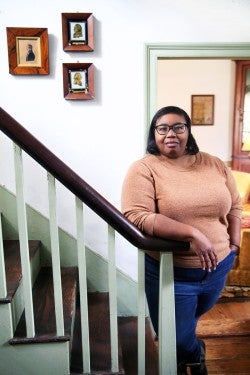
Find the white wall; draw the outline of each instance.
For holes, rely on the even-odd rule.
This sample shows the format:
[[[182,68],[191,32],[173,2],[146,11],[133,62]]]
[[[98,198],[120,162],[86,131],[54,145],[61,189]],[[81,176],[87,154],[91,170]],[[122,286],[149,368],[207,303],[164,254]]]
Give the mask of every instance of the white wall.
[[[129,164],[144,153],[145,104],[144,85],[145,62],[144,49],[145,43],[168,42],[194,43],[199,42],[249,42],[250,30],[250,2],[246,0],[126,0],[88,0],[71,2],[67,0],[46,0],[42,2],[35,0],[0,0],[0,42],[1,48],[0,91],[0,105],[11,115],[113,204],[119,208],[121,184]],[[15,76],[9,74],[6,32],[6,27],[47,27],[49,33],[50,55],[50,76]],[[61,12],[91,12],[94,16],[95,51],[90,53],[65,53],[62,48]],[[96,98],[92,101],[66,101],[63,97],[62,62],[92,62],[95,67],[95,84]],[[47,204],[42,196],[47,187],[42,184],[34,192],[32,180],[42,181],[43,172],[34,172],[33,163],[27,160],[28,169],[26,177],[28,183],[26,188],[28,203],[47,214]],[[136,272],[136,251],[122,239],[118,244],[118,266],[135,278]],[[102,254],[106,254],[106,240],[103,227],[87,215],[88,227],[88,243]],[[69,217],[73,210],[69,195],[59,188],[58,195],[60,199],[59,210],[62,215],[59,224],[71,233],[75,233],[74,220]],[[0,161],[1,183],[14,191],[14,181],[6,164],[7,159],[11,159],[5,139],[1,143],[2,157]]]
[[[191,117],[191,95],[201,95],[203,94],[214,95],[214,126],[192,126],[192,132],[199,146],[200,150],[208,152],[216,155],[225,161],[231,161],[232,149],[233,116],[234,104],[235,74],[235,62],[228,60],[184,60],[166,59],[158,61],[158,101],[158,108],[168,105],[176,105],[182,107]]]

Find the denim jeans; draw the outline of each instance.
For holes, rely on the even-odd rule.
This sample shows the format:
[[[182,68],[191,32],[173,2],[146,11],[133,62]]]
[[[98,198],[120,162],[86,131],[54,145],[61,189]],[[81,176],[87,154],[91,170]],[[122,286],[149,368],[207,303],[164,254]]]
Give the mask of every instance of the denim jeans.
[[[196,328],[198,320],[201,316],[212,308],[217,301],[226,282],[228,273],[232,267],[235,257],[235,252],[231,251],[229,255],[222,261],[218,265],[216,269],[209,272],[205,271],[200,268],[174,268],[174,282],[175,304],[176,332],[177,356],[177,362],[182,363],[199,362],[200,356],[200,343],[196,335]],[[146,254],[145,257],[145,287],[150,316],[155,331],[158,336],[158,315],[159,293],[159,262]]]

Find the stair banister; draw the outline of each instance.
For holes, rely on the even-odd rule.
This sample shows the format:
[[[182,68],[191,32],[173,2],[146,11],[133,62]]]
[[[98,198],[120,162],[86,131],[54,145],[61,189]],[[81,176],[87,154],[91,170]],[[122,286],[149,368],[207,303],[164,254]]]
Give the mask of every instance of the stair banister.
[[[165,251],[188,250],[190,244],[179,241],[167,240],[148,236],[144,234],[134,225],[125,218],[119,210],[118,210],[80,177],[31,134],[6,112],[0,107],[0,128],[3,132],[41,165],[74,194],[125,238],[136,247],[144,250],[149,249],[152,251]]]
[[[118,337],[117,314],[117,292],[116,269],[116,262],[115,239],[115,230],[108,224],[108,283],[109,297],[110,319],[110,330],[111,352],[111,368],[114,373],[119,372],[118,349]]]
[[[0,299],[2,299],[7,298],[7,294],[6,277],[5,267],[4,252],[3,242],[2,223],[2,215],[0,211]]]
[[[56,328],[58,336],[64,336],[64,328],[63,305],[62,294],[61,275],[60,252],[59,238],[58,227],[57,215],[56,202],[56,193],[55,178],[49,173],[47,174],[48,184],[48,191],[49,211],[50,233],[52,262],[53,276],[54,294],[55,306]]]
[[[83,371],[90,374],[90,354],[89,331],[88,306],[87,285],[87,275],[86,254],[86,250],[84,236],[84,226],[83,203],[79,198],[75,197],[76,220],[77,232],[77,249],[79,276],[79,283],[80,303],[81,307],[80,311],[81,317],[82,346],[84,349],[82,353]]]
[[[47,170],[48,174],[52,176],[62,183],[65,187],[73,193],[79,201],[84,203],[105,221],[109,226],[110,249],[109,254],[110,269],[109,270],[110,285],[114,285],[115,273],[115,263],[114,230],[119,233],[133,245],[138,248],[138,321],[138,374],[143,375],[145,371],[145,318],[144,251],[145,249],[161,252],[161,274],[168,274],[166,278],[161,276],[160,295],[161,307],[165,310],[168,303],[168,323],[160,313],[159,322],[160,328],[159,346],[160,360],[159,375],[176,375],[174,302],[173,281],[173,272],[172,253],[176,250],[189,250],[189,244],[185,242],[162,239],[148,236],[144,234],[134,225],[125,218],[120,211],[113,206],[50,151],[15,120],[0,107],[0,129],[17,145]],[[118,368],[117,335],[117,323],[111,324],[112,370],[116,372]],[[111,316],[117,316],[116,305],[116,289],[112,288],[110,298],[110,302]],[[89,353],[83,359],[85,371],[89,372]],[[163,359],[162,352],[163,348],[165,348],[168,343],[167,355]],[[82,245],[82,239],[78,238],[79,242],[78,256],[81,251]],[[85,337],[85,344],[89,345],[88,337]],[[83,292],[82,297],[82,301],[86,300],[86,296]],[[79,216],[80,222],[77,224],[82,226],[82,218]],[[82,284],[86,284],[86,280],[82,280]]]
[[[23,272],[24,296],[25,314],[27,334],[30,338],[35,336],[35,329],[34,316],[33,303],[32,290],[31,273],[29,257],[28,234],[27,220],[25,200],[24,195],[23,173],[22,154],[22,149],[15,144],[14,147],[14,157],[15,171],[16,189],[17,211],[18,226],[20,247],[20,252],[22,268]]]

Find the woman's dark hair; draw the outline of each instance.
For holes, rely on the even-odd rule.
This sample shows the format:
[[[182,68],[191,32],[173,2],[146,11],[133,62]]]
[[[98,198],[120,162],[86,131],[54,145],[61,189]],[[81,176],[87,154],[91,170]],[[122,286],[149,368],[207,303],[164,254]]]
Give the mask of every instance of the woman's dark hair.
[[[159,150],[156,144],[155,139],[155,128],[157,120],[162,116],[167,114],[172,113],[182,116],[185,118],[185,122],[189,133],[187,142],[186,149],[187,154],[193,155],[198,153],[199,149],[197,144],[191,132],[191,120],[187,113],[182,109],[178,107],[174,106],[167,106],[162,108],[157,111],[152,119],[149,130],[148,138],[147,143],[147,152],[151,154],[159,154]]]

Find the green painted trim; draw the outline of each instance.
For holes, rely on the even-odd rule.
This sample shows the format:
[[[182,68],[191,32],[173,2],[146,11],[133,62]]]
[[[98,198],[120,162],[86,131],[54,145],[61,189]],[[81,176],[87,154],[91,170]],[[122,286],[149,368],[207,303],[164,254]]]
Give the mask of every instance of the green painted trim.
[[[28,238],[32,240],[41,240],[41,265],[51,265],[51,251],[50,234],[49,219],[30,206],[26,204],[28,227]],[[15,195],[4,187],[0,185],[0,195],[1,199],[0,208],[3,215],[2,221],[3,223],[3,235],[4,239],[18,239],[18,229],[16,205],[16,199]],[[60,228],[59,229],[59,236],[61,256],[61,266],[75,266],[77,262],[76,240],[68,233]]]
[[[157,108],[156,102],[157,96],[157,59],[189,59],[199,58],[204,59],[216,59],[214,58],[223,59],[250,59],[250,43],[198,43],[194,44],[190,43],[157,43],[153,44],[145,44],[145,81],[146,85],[145,102],[145,113],[147,126],[144,133],[147,133],[148,127],[153,116]]]
[[[33,374],[40,375],[66,375],[70,374],[70,343],[68,342],[39,343],[32,345],[21,345],[15,346],[6,344],[0,347],[0,374],[9,375],[13,375],[24,374],[29,375]]]
[[[50,238],[49,231],[49,220],[39,212],[26,204],[27,209],[28,231],[29,239],[37,240],[41,241],[40,257],[42,265],[47,265],[51,264]],[[121,270],[117,270],[117,286],[118,316],[137,316],[137,283],[128,276],[124,274]],[[88,287],[89,291],[108,291],[108,261],[91,249],[86,248],[86,263]],[[4,187],[0,185],[0,210],[3,215],[2,219],[3,223],[3,235],[4,239],[18,239],[18,232],[15,195]],[[77,265],[77,240],[70,234],[60,228],[59,229],[60,253],[62,266],[73,266]]]

